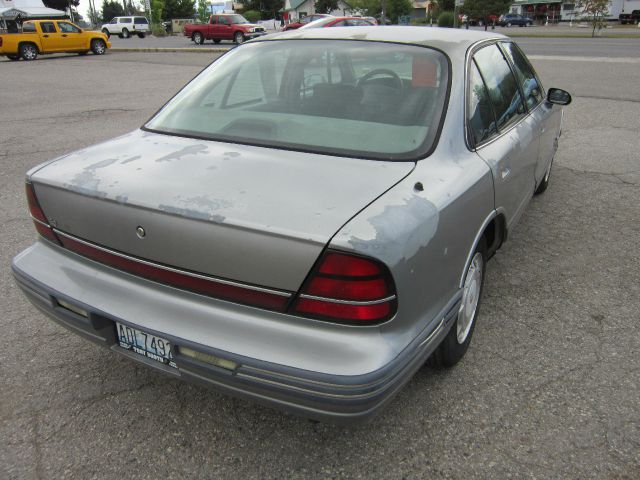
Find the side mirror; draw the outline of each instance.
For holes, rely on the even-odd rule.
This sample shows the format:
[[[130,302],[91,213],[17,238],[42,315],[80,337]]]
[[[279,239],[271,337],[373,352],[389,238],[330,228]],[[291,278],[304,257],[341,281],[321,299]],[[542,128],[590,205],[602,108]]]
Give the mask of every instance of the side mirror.
[[[549,103],[561,105],[568,105],[571,103],[572,99],[571,95],[566,91],[561,89],[555,88],[549,88],[547,96],[547,100]]]

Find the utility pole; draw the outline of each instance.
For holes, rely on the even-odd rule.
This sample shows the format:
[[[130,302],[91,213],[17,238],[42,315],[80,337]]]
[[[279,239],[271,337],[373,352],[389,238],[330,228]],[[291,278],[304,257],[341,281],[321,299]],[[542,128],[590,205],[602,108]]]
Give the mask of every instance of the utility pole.
[[[381,8],[382,8],[381,15],[381,25],[386,25],[386,0],[380,0],[382,1]]]

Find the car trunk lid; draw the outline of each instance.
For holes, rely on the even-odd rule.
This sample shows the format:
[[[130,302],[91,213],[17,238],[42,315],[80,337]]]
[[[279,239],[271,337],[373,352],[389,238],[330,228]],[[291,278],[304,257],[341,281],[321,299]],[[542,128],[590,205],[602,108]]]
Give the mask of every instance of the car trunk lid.
[[[119,138],[73,153],[33,171],[29,175],[47,219],[58,230],[115,251],[168,266],[242,283],[292,291],[297,290],[329,240],[349,219],[408,174],[415,167],[413,162],[387,162],[344,158],[184,138],[141,131],[136,131]]]

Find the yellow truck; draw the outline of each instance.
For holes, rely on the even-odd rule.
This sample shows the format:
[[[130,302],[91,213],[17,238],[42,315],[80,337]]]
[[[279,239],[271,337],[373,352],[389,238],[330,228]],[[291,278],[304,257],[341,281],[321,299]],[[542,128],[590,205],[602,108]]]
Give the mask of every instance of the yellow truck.
[[[11,60],[17,61],[21,58],[27,61],[35,60],[39,54],[64,53],[78,53],[82,56],[90,51],[97,55],[103,55],[111,45],[106,35],[101,32],[84,30],[66,20],[35,20],[22,23],[22,32],[16,33],[0,34],[0,56],[6,56]]]

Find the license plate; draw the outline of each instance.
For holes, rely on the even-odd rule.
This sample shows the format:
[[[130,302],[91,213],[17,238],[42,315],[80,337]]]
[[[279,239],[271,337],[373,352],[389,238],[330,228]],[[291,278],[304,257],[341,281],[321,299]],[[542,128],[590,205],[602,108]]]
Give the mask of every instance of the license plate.
[[[121,347],[132,351],[146,357],[172,367],[177,368],[173,358],[169,341],[160,337],[150,334],[123,324],[116,322],[118,342]]]

